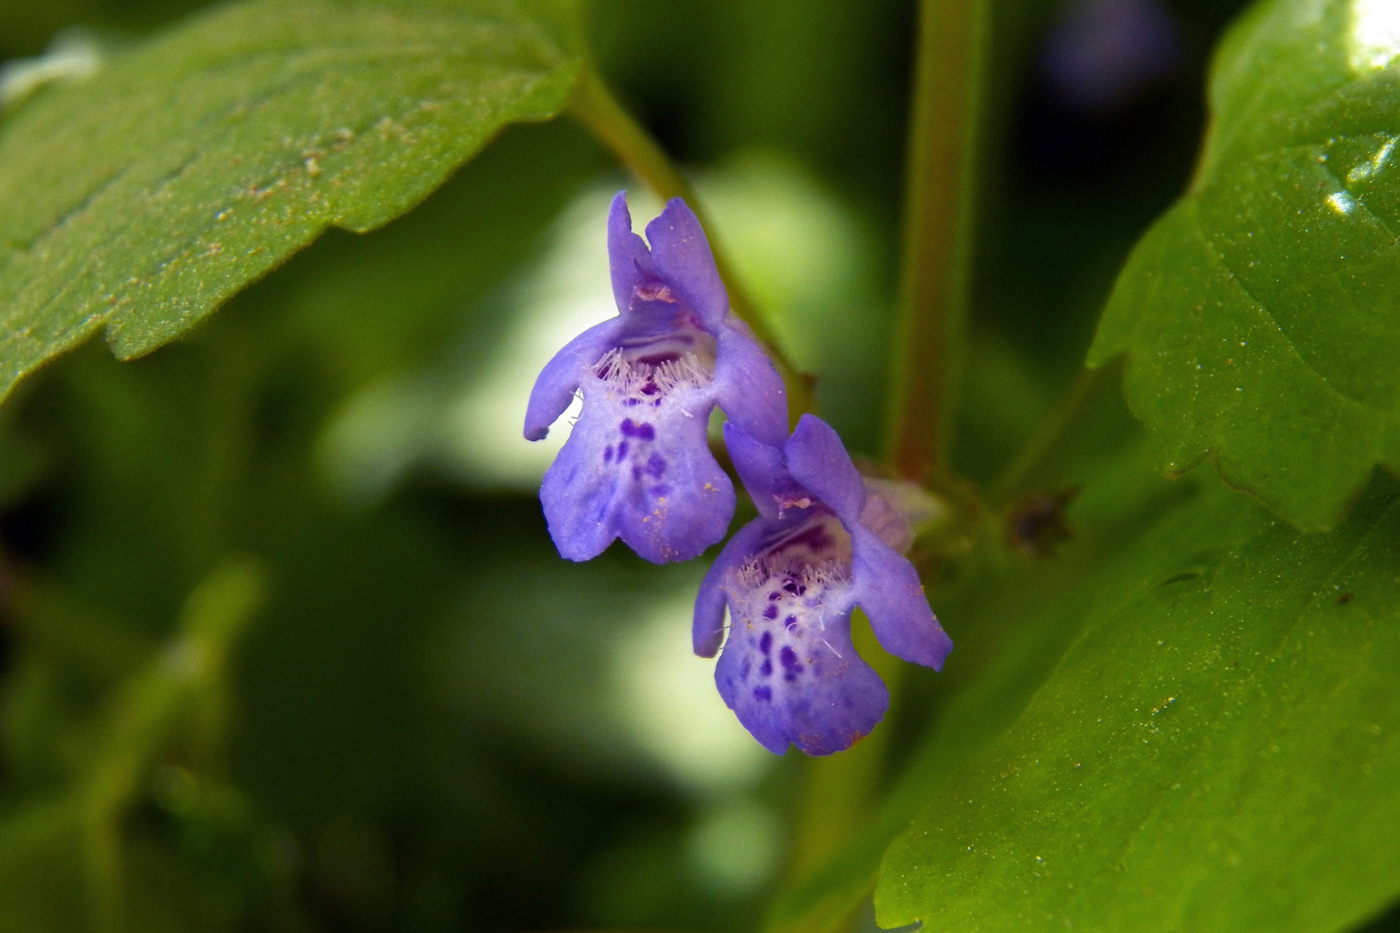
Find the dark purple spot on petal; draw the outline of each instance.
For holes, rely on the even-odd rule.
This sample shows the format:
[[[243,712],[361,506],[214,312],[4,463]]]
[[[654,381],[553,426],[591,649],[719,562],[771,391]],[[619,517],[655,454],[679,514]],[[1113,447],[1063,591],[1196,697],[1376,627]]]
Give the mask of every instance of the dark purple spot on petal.
[[[754,699],[763,702],[771,701],[772,693],[771,689],[767,685],[754,688],[753,693]]]
[[[629,449],[629,445],[627,441],[622,441],[617,448],[617,460],[620,462],[625,459]]]
[[[794,615],[789,615],[784,619],[784,624],[790,629],[798,623],[798,618]]]
[[[764,677],[769,677],[772,673],[773,667],[771,659],[765,659],[760,667],[760,674]]]
[[[771,632],[765,631],[761,637],[759,643],[759,648],[762,653],[767,654],[771,651],[773,637]]]
[[[604,463],[610,463],[614,453],[614,449],[610,444],[605,448],[604,457]]]
[[[768,596],[769,601],[780,599],[782,594],[777,591],[773,591]]]
[[[793,672],[801,670],[796,653],[791,646],[784,646],[779,653],[779,659],[781,664],[785,671]]]
[[[649,457],[647,463],[646,470],[649,475],[656,479],[660,479],[664,474],[667,466],[666,460],[654,451]],[[645,426],[650,429],[650,425]]]
[[[634,407],[641,404],[641,400],[634,398],[630,397],[625,400],[625,404],[629,407]]]
[[[635,438],[645,441],[651,441],[655,439],[655,427],[649,423],[644,422],[638,423],[629,418],[623,420],[620,426],[621,433],[627,437]]]
[[[641,481],[643,473],[642,466],[634,464],[632,468],[633,481]]]
[[[763,617],[770,620],[775,619],[779,613],[778,607],[774,604],[771,604],[766,607],[763,613]],[[764,637],[769,637],[766,633]]]
[[[655,497],[663,497],[671,493],[671,486],[664,484],[660,484],[652,487],[651,492]]]

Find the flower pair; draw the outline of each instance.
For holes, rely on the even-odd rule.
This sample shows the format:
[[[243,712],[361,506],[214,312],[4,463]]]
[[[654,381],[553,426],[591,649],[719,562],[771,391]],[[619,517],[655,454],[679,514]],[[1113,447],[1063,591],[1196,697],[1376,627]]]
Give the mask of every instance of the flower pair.
[[[741,322],[730,314],[727,296],[699,222],[680,199],[672,200],[646,230],[650,248],[633,232],[623,193],[612,204],[608,226],[612,282],[619,315],[586,331],[560,351],[542,371],[530,398],[524,435],[539,440],[580,391],[584,405],[573,432],[545,477],[540,494],[551,534],[563,557],[590,560],[619,537],[642,557],[657,563],[690,559],[723,538],[734,515],[734,487],[709,450],[706,427],[713,407],[725,411],[725,446],[760,514],[726,544],[699,588],[693,633],[695,653],[707,658],[724,648],[715,672],[720,694],[750,732],[776,754],[792,743],[814,756],[843,750],[871,730],[889,706],[883,682],[851,647],[850,616],[856,605],[864,610],[881,645],[901,658],[937,669],[953,646],[930,610],[913,566],[891,546],[900,535],[889,505],[868,491],[834,429],[813,415],[804,415],[789,438],[783,385],[772,363]]]

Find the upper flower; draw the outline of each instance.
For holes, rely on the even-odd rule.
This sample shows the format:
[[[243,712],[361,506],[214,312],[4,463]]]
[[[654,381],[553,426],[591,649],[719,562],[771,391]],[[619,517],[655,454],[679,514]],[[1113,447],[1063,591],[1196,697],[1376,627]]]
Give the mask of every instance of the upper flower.
[[[888,693],[877,673],[856,654],[850,639],[850,615],[857,604],[865,611],[880,645],[899,658],[938,669],[953,646],[926,602],[916,570],[874,530],[888,524],[888,509],[867,491],[834,429],[813,415],[805,415],[782,447],[768,446],[732,425],[726,425],[726,440],[734,465],[761,514],[724,547],[701,585],[695,608],[693,639],[696,654],[712,657],[724,640],[724,612],[727,604],[732,624],[714,675],[721,695],[746,728],[769,750],[781,754],[791,741],[807,754],[822,755],[843,750],[869,732],[888,708]]]
[[[782,382],[770,361],[739,320],[730,315],[728,298],[700,223],[682,200],[673,198],[645,230],[651,247],[633,232],[623,192],[613,199],[608,225],[611,278],[619,315],[589,329],[565,346],[542,370],[531,393],[523,432],[528,440],[541,440],[580,390],[583,409],[566,444],[545,476],[540,494],[550,532],[563,557],[590,560],[619,537],[642,557],[657,563],[689,559],[723,538],[734,512],[734,487],[708,450],[707,429],[710,412],[717,405],[750,436],[779,445],[786,435],[786,401]]]

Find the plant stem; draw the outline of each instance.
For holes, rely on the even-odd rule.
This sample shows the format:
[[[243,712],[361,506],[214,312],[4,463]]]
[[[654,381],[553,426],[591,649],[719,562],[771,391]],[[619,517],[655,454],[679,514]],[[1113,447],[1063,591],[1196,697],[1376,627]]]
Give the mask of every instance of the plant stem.
[[[634,174],[664,200],[677,197],[684,199],[705,229],[721,278],[725,283],[733,313],[746,322],[773,360],[786,385],[793,419],[813,409],[811,378],[799,372],[781,351],[770,324],[757,309],[716,235],[716,230],[691,186],[658,144],[615,98],[594,68],[585,64],[579,77],[570,112]]]
[[[689,184],[659,145],[633,117],[619,103],[594,69],[586,64],[579,77],[571,107],[571,114],[577,118],[642,181],[664,199],[679,197],[686,199],[695,213],[704,220],[702,208],[695,201],[694,193]]]
[[[917,58],[907,162],[905,233],[903,250],[899,324],[894,361],[895,383],[888,447],[889,463],[899,476],[922,482],[936,466],[947,468],[952,415],[960,376],[971,267],[976,156],[983,92],[990,0],[920,0]]]

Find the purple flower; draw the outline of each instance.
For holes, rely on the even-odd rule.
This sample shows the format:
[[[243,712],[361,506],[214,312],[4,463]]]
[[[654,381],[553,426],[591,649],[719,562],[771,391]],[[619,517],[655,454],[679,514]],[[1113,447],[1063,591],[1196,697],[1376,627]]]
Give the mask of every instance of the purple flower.
[[[856,654],[850,639],[850,615],[857,604],[864,610],[882,647],[903,659],[938,669],[953,646],[927,604],[915,568],[872,529],[879,502],[867,499],[865,486],[835,431],[819,418],[806,414],[782,448],[766,445],[731,425],[725,427],[731,459],[761,513],[726,545],[703,581],[696,603],[693,633],[695,653],[709,658],[720,648],[726,604],[731,615],[730,631],[714,675],[721,695],[746,728],[771,752],[782,754],[790,742],[809,755],[823,755],[846,749],[880,722],[889,704],[888,692],[876,672]]]
[[[612,203],[607,229],[612,283],[619,314],[576,337],[545,366],[532,390],[525,421],[525,438],[540,440],[580,390],[583,409],[566,444],[545,476],[540,494],[551,535],[563,557],[579,561],[596,557],[618,536],[644,559],[657,563],[690,559],[723,538],[734,513],[735,495],[731,482],[710,453],[706,436],[710,413],[716,405],[745,432],[768,443],[780,444],[787,434],[786,398],[779,374],[742,322],[730,315],[728,297],[699,222],[682,200],[673,198],[645,230],[651,247],[633,232],[623,192]]]

